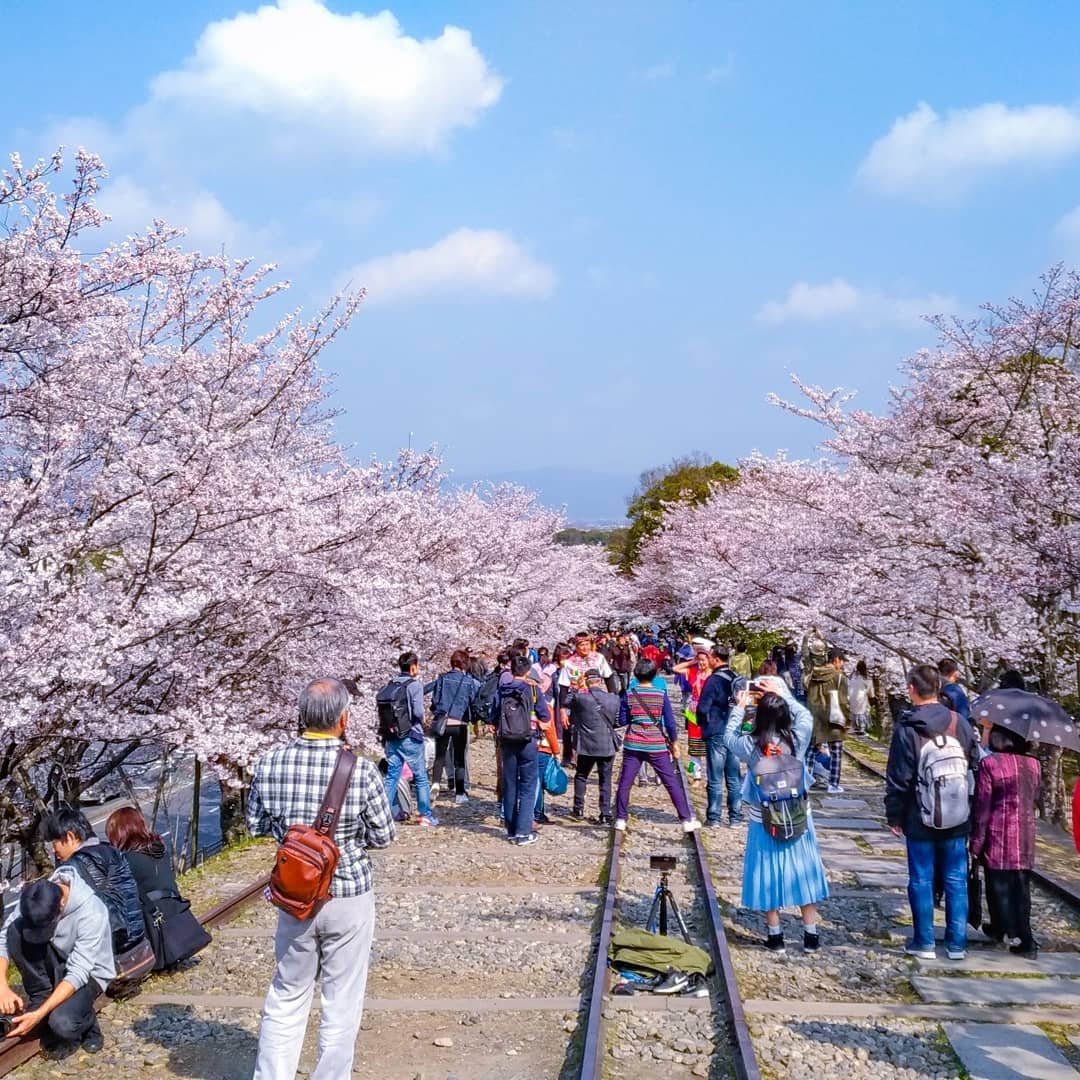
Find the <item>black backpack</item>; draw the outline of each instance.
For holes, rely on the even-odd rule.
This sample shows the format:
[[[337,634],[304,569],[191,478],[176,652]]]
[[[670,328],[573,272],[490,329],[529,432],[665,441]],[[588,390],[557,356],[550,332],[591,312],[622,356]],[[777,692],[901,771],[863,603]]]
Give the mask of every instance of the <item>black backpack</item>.
[[[492,706],[498,687],[501,672],[497,669],[485,675],[480,689],[469,706],[469,718],[471,722],[485,724],[490,723]]]
[[[79,849],[67,860],[104,903],[109,913],[114,955],[118,955],[131,949],[146,937],[146,933],[141,900],[137,885],[124,855],[110,844],[101,843]]]
[[[408,736],[412,726],[412,719],[408,696],[409,681],[401,680],[393,680],[380,689],[376,694],[376,701],[378,717],[378,736],[383,741],[403,739]]]
[[[496,725],[496,733],[501,742],[528,742],[532,736],[532,721],[533,701],[531,688],[524,688],[518,685],[510,684],[501,690]]]

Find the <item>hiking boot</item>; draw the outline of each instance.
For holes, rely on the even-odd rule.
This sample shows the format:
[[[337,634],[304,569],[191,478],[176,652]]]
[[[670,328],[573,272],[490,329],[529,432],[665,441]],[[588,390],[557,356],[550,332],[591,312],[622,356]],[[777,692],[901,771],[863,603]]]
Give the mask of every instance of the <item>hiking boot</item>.
[[[768,934],[764,943],[767,950],[776,955],[785,954],[786,951],[782,932],[777,934]]]
[[[626,831],[627,823],[626,819],[616,819],[613,826],[614,830],[624,832]]]
[[[702,826],[701,822],[695,818],[691,818],[690,820],[684,821],[682,823],[683,832],[688,834],[700,830]]]
[[[820,946],[820,936],[818,932],[812,932],[804,929],[803,944],[805,952],[815,952],[819,950]]]

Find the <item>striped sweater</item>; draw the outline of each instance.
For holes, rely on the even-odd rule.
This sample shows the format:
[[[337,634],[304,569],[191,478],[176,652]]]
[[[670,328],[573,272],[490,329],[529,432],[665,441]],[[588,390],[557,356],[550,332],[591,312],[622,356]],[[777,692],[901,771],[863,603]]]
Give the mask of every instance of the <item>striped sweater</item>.
[[[638,684],[622,699],[620,724],[628,725],[623,744],[623,749],[643,753],[667,752],[669,743],[674,743],[677,738],[677,730],[669,698],[665,690],[649,684]]]

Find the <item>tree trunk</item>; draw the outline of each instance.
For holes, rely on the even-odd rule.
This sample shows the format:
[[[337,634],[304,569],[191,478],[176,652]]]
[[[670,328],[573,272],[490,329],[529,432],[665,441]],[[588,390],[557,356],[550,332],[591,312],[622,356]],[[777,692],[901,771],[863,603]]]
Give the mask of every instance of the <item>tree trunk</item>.
[[[220,820],[223,844],[227,846],[245,837],[247,833],[243,802],[243,789],[239,787],[232,787],[223,782],[219,781],[220,791]]]
[[[1039,747],[1038,754],[1042,771],[1042,782],[1039,803],[1039,811],[1044,820],[1063,828],[1067,828],[1067,805],[1063,769],[1063,752],[1061,747]]]

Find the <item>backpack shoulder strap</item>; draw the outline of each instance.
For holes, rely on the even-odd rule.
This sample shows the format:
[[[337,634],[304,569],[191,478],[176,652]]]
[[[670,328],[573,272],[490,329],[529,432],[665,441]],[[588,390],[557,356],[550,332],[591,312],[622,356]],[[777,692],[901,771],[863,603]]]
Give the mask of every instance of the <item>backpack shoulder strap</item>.
[[[944,733],[946,736],[957,737],[959,717],[958,713],[954,710],[950,710],[950,721]]]
[[[342,747],[337,757],[331,778],[315,819],[314,827],[321,833],[332,837],[336,826],[337,819],[356,765],[356,756],[346,747]]]

